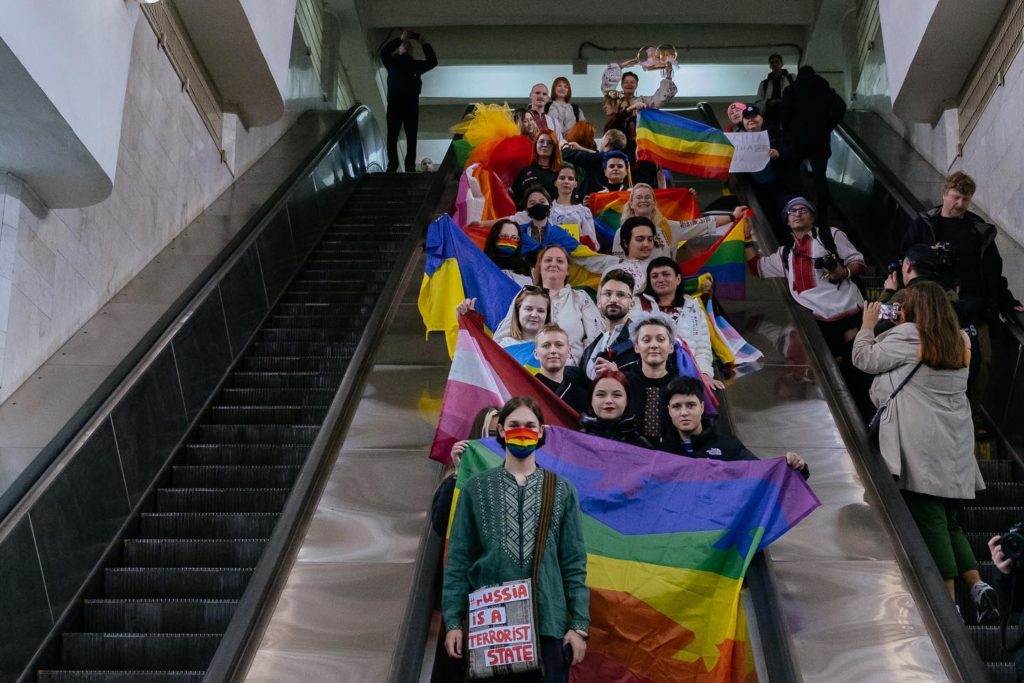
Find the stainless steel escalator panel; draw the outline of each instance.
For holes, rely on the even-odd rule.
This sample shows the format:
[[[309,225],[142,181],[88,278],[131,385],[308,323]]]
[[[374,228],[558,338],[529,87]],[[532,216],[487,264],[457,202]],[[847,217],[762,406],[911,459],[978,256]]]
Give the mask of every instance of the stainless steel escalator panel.
[[[809,483],[823,505],[769,548],[768,557],[782,593],[780,599],[794,652],[804,681],[857,681],[861,683],[947,680],[938,656],[899,568],[879,513],[865,500],[867,495],[811,366],[783,298],[788,295],[781,284],[748,278],[748,300],[723,304],[743,335],[760,348],[773,350],[761,370],[730,382],[726,392],[738,436],[761,457],[779,456],[792,449],[808,461],[811,473]]]

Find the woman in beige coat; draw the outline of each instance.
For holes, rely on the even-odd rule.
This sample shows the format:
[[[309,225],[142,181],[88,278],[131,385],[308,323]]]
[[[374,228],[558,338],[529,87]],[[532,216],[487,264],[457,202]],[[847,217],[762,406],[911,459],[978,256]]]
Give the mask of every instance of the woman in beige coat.
[[[907,289],[898,325],[876,337],[873,331],[877,323],[880,304],[875,301],[865,306],[862,327],[854,341],[852,357],[855,367],[875,376],[869,395],[876,406],[884,406],[879,429],[879,443],[883,459],[897,481],[904,498],[953,597],[955,576],[962,576],[978,609],[979,620],[989,621],[996,615],[995,591],[980,579],[976,560],[958,520],[963,500],[971,500],[984,485],[975,457],[971,412],[966,396],[970,348],[967,336],[959,329],[957,317],[942,288],[931,282]],[[889,397],[920,362],[920,367],[894,398]]]

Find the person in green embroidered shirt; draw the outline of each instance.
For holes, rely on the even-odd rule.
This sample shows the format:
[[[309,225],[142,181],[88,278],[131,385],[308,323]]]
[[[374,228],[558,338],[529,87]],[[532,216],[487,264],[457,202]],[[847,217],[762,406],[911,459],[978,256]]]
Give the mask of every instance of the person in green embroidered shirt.
[[[543,414],[537,403],[530,397],[513,397],[503,406],[498,416],[498,441],[506,450],[504,465],[472,476],[460,492],[447,552],[442,599],[442,612],[447,633],[445,643],[448,655],[459,660],[464,654],[464,625],[468,610],[467,595],[480,587],[531,577],[533,557],[540,517],[544,474],[535,461],[535,451],[543,442]],[[579,503],[575,488],[566,480],[557,476],[551,518],[540,567],[536,590],[543,679],[533,673],[489,679],[493,681],[543,680],[547,683],[568,681],[568,667],[583,661],[589,629],[589,590],[586,585],[586,552],[583,541]]]

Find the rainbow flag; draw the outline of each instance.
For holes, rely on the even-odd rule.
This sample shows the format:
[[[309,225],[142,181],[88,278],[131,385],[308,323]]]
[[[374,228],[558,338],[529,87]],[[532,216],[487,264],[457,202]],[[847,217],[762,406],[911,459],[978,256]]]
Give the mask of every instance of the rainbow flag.
[[[455,204],[453,219],[457,224],[465,229],[481,221],[493,220],[514,214],[516,210],[514,203],[508,193],[495,174],[477,164],[473,164],[464,171],[460,178]],[[477,232],[482,231],[482,241],[474,240],[480,248],[484,246],[489,229],[477,227]]]
[[[716,336],[732,358],[730,362],[734,365],[741,365],[753,363],[762,358],[762,352],[745,340],[725,316],[718,313],[714,310],[714,302],[709,298],[705,307],[714,348]]]
[[[715,280],[715,296],[728,299],[745,299],[745,289],[746,275],[744,259],[744,223],[749,218],[745,217],[733,225],[730,230],[699,254],[687,258],[679,264],[684,277],[690,278],[705,273],[711,274]]]
[[[619,229],[621,222],[621,215],[629,199],[630,191],[618,191],[614,192],[597,192],[588,196],[585,203],[594,216],[596,229],[602,252],[610,253],[615,232]],[[695,194],[688,188],[666,188],[654,190],[655,200],[659,210],[665,218],[678,221],[688,221],[697,218],[700,214]]]
[[[440,415],[430,453],[432,459],[448,464],[452,445],[468,436],[473,419],[480,409],[487,406],[501,407],[511,396],[531,396],[540,404],[547,423],[576,429],[579,423],[579,415],[539,381],[532,374],[487,335],[483,319],[478,313],[471,313],[458,319],[457,343],[441,406]]]
[[[739,597],[743,576],[753,556],[821,505],[800,475],[788,467],[784,458],[761,461],[725,462],[690,458],[639,448],[555,427],[545,427],[545,444],[536,452],[539,465],[569,480],[578,490],[588,562],[587,583],[590,588],[591,635],[584,663],[572,669],[572,680],[658,683],[756,681]],[[463,453],[453,502],[452,519],[461,489],[473,474],[502,465],[503,451],[494,439],[472,441]]]
[[[428,334],[433,331],[445,331],[450,355],[454,355],[459,324],[455,308],[466,298],[477,298],[476,305],[491,330],[496,330],[520,288],[493,263],[463,232],[448,215],[443,215],[428,226],[425,248],[426,263],[418,300],[418,306]]]
[[[652,161],[663,167],[682,173],[704,178],[727,179],[734,150],[733,146],[722,131],[683,117],[653,109],[646,109],[638,112],[636,133],[637,159]]]

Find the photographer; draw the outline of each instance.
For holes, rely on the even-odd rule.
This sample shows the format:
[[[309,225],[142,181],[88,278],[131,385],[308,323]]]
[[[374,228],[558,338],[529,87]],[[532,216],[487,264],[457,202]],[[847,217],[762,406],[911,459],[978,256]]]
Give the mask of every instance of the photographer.
[[[1024,549],[1024,539],[1021,538],[1023,524],[1017,524],[1004,536],[993,536],[988,542],[992,560],[998,571],[995,587],[999,597],[999,609],[1006,615],[1024,610],[1024,585],[1020,586],[1014,592],[1014,583],[1022,579],[1024,572],[1021,554]],[[1014,654],[1017,681],[1024,681],[1024,643],[1018,642],[1004,642]],[[1024,627],[1024,614],[1022,614],[1017,625]],[[1008,538],[1014,542],[1008,544]]]
[[[941,286],[925,282],[906,289],[899,324],[876,338],[874,332],[881,304],[873,301],[865,306],[862,325],[853,346],[853,362],[858,368],[875,376],[869,395],[876,406],[882,408],[879,430],[879,445],[884,462],[894,478],[949,591],[954,600],[954,579],[961,575],[976,606],[979,623],[987,623],[998,616],[995,591],[981,580],[976,559],[958,519],[964,500],[972,500],[984,484],[974,454],[970,409],[965,395],[970,354],[968,337],[960,330],[956,316]]]
[[[959,300],[951,271],[952,255],[944,242],[937,245],[917,244],[910,247],[902,260],[889,265],[889,274],[884,284],[884,291],[878,301],[891,307],[901,305],[907,288],[926,282],[932,282],[941,286],[957,314],[962,328],[966,326],[959,310]],[[894,317],[885,315],[886,308],[883,306],[880,319],[874,330],[876,337],[898,324]]]
[[[387,108],[386,112],[388,172],[397,172],[399,163],[398,140],[400,131],[404,127],[406,138],[405,173],[415,172],[419,106],[419,97],[422,87],[421,76],[438,65],[438,61],[435,52],[429,43],[424,42],[420,33],[406,29],[401,35],[385,44],[380,51],[380,59],[387,72]],[[413,58],[413,43],[420,43],[425,59],[421,60]]]

